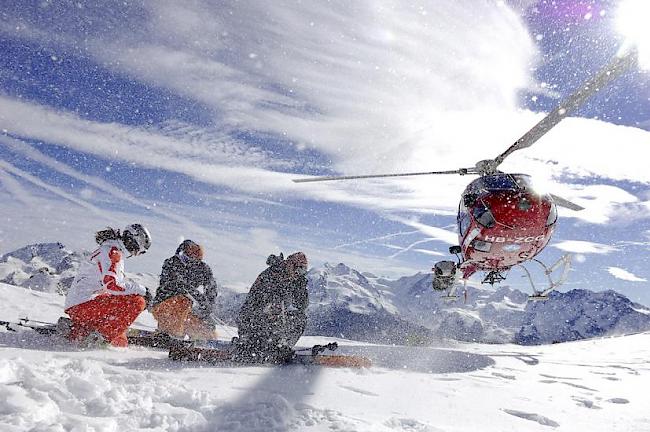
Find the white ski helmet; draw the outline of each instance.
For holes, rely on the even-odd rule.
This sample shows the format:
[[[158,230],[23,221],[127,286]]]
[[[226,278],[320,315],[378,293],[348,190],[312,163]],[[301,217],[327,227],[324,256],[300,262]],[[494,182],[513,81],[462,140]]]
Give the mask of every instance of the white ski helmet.
[[[126,249],[133,255],[139,255],[145,253],[147,249],[151,246],[151,236],[148,230],[143,225],[135,223],[137,224],[131,224],[125,227],[122,232],[122,240]]]

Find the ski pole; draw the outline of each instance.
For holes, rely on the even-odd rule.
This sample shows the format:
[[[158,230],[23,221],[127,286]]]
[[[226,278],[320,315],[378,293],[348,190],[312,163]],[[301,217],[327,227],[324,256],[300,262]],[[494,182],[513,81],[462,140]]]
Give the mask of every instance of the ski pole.
[[[31,322],[41,324],[49,325],[53,325],[56,323],[42,321],[36,320],[32,320],[27,317],[23,318],[19,318],[19,321],[23,323],[27,323]]]

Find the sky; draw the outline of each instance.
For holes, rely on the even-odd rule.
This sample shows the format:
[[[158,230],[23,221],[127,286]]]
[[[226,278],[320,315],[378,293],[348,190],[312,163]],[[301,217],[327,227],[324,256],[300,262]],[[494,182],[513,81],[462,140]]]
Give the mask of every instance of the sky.
[[[8,0],[0,12],[0,200],[0,254],[33,242],[58,241],[73,249],[93,249],[93,232],[107,225],[119,227],[138,221],[147,224],[154,238],[149,254],[128,260],[127,270],[156,272],[182,239],[190,238],[206,246],[206,259],[222,284],[245,288],[255,279],[270,252],[305,250],[312,265],[343,262],[360,270],[393,277],[428,271],[457,240],[454,215],[468,177],[450,176],[297,184],[290,180],[313,175],[362,174],[458,169],[501,153],[615,54],[624,41],[615,23],[619,1],[434,0],[409,2],[377,1],[173,2],[61,2]],[[636,301],[649,305],[650,177],[644,156],[650,140],[650,75],[639,68],[626,73],[530,148],[514,153],[500,166],[504,171],[530,173],[540,187],[586,207],[582,213],[562,210],[555,237],[539,258],[550,264],[566,252],[575,253],[573,269],[564,288],[617,289]],[[507,283],[525,289],[521,275],[514,271]]]

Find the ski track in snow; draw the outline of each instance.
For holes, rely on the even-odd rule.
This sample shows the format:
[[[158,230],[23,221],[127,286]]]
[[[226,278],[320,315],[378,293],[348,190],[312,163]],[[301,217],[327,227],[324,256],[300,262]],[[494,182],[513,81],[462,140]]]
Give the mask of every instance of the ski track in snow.
[[[429,425],[425,424],[413,419],[397,418],[392,418],[386,422],[385,421],[385,425],[396,430],[407,432],[443,432],[443,430]]]
[[[630,401],[624,398],[611,398],[613,399],[609,399],[606,401],[612,403],[617,404],[628,404],[629,402]]]
[[[560,426],[558,423],[548,418],[538,414],[519,411],[518,410],[504,409],[503,411],[513,416],[521,418],[527,420],[533,421],[545,426],[557,427]]]
[[[381,395],[371,392],[367,391],[363,389],[350,386],[342,385],[339,386],[339,387],[346,390],[358,393],[358,394],[366,396],[370,396],[377,397]]]
[[[576,403],[579,406],[592,409],[601,409],[601,407],[595,404],[595,402],[591,400],[582,398],[580,397],[572,397],[572,398]]]

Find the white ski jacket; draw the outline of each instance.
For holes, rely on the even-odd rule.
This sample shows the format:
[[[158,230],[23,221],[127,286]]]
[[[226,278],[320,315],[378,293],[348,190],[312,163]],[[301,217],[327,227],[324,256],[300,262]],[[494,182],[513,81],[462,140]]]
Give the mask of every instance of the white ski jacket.
[[[126,280],[124,272],[124,256],[127,252],[121,240],[108,240],[101,244],[86,260],[82,261],[78,274],[68,292],[65,303],[66,310],[74,306],[91,300],[99,296],[114,295],[145,295],[146,290],[143,286]]]

